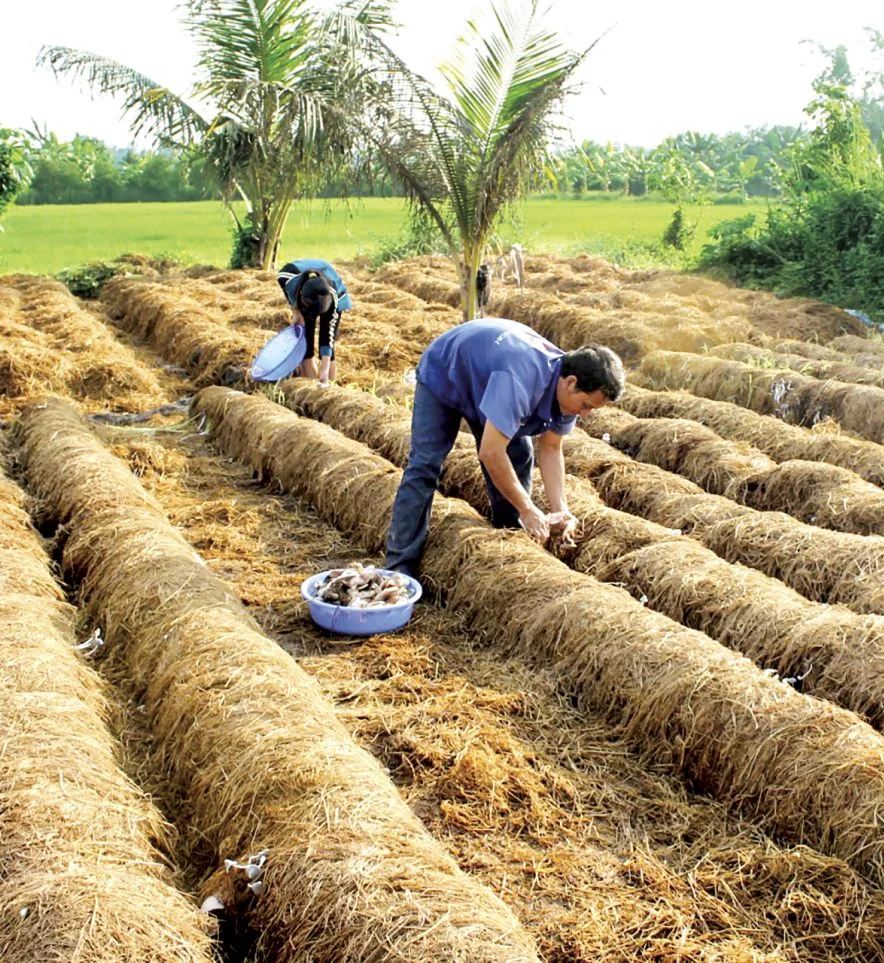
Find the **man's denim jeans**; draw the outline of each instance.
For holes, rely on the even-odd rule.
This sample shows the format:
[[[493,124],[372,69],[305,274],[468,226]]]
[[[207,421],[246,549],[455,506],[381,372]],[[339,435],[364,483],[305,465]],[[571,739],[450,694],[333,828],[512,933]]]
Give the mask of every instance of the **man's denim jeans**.
[[[416,387],[413,407],[411,447],[408,462],[394,502],[391,522],[387,537],[386,566],[416,577],[428,530],[433,498],[444,461],[455,443],[462,419],[461,412],[442,403],[419,381]],[[513,438],[506,450],[521,485],[530,495],[534,457],[530,437]],[[515,528],[519,526],[518,511],[497,491],[483,465],[482,468],[492,509],[492,523],[499,528]],[[469,422],[478,447],[482,430],[482,424]]]

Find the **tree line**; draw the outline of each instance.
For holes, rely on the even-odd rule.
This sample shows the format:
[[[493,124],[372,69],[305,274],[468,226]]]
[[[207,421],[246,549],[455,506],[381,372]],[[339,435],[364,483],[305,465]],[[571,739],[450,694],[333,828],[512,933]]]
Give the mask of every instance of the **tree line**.
[[[727,200],[740,200],[749,197],[778,197],[781,192],[780,172],[787,163],[788,149],[808,135],[799,128],[774,126],[721,136],[688,131],[666,139],[654,149],[589,142],[551,153],[550,180],[532,186],[565,195],[582,196],[596,191],[636,196],[668,193],[667,175],[676,156],[680,166],[695,170],[698,183],[711,194]],[[145,150],[112,148],[96,138],[78,135],[66,143],[51,132],[25,132],[32,170],[29,185],[14,201],[21,205],[102,203],[220,199],[221,191],[213,170],[197,152],[171,149]],[[346,186],[334,178],[318,186],[318,196],[404,196],[404,188],[376,170],[374,178],[365,175]]]

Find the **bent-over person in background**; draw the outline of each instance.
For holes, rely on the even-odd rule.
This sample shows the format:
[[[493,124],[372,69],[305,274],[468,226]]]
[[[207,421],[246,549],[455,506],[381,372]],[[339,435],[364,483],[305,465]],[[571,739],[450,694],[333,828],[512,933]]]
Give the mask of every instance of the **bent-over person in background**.
[[[279,270],[277,279],[292,310],[294,323],[304,325],[307,350],[299,372],[310,378],[318,377],[321,384],[327,384],[336,377],[335,346],[341,312],[352,307],[352,301],[341,277],[328,261],[312,258],[290,261]],[[319,346],[320,364],[317,372],[314,360],[317,320],[319,331]]]

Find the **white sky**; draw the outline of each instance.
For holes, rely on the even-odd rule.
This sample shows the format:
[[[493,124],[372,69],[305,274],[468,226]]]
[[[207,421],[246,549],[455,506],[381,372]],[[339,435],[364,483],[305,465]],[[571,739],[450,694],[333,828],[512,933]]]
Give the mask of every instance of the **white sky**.
[[[568,123],[575,138],[653,146],[666,136],[690,129],[721,134],[753,126],[803,123],[802,107],[811,99],[811,82],[823,62],[814,49],[800,42],[807,39],[830,47],[846,44],[854,70],[873,64],[863,27],[884,28],[884,8],[870,0],[800,3],[789,0],[748,0],[720,5],[703,0],[626,0],[602,5],[580,0],[552,0],[556,21],[570,46],[580,48],[608,30],[591,55],[583,73],[584,91],[567,105]],[[0,51],[0,126],[29,127],[34,119],[68,141],[76,132],[98,137],[113,146],[125,146],[131,140],[117,104],[75,91],[69,80],[56,81],[48,68],[35,68],[36,56],[42,44],[70,46],[103,54],[135,68],[183,94],[193,79],[194,49],[179,19],[177,0],[13,0],[1,0],[3,35]],[[489,3],[466,0],[399,0],[397,18],[404,26],[394,45],[414,69],[427,73],[448,54],[467,17]]]

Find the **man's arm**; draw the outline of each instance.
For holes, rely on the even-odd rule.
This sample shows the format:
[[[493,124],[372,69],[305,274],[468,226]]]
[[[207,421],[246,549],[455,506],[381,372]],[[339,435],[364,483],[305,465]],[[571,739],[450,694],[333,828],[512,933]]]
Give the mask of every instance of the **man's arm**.
[[[562,435],[552,431],[548,431],[539,436],[537,450],[537,460],[550,510],[547,520],[552,532],[560,536],[564,545],[574,545],[572,538],[578,526],[578,520],[571,513],[568,507],[565,491],[565,468],[562,447]]]
[[[543,543],[549,538],[549,527],[545,515],[533,503],[519,481],[513,468],[506,450],[510,439],[496,428],[490,421],[486,421],[479,447],[479,458],[497,489],[518,511],[521,523],[527,532],[539,542]]]
[[[537,448],[537,461],[551,513],[568,512],[568,508],[565,492],[565,468],[562,447],[562,436],[552,431],[547,431],[539,436]]]

